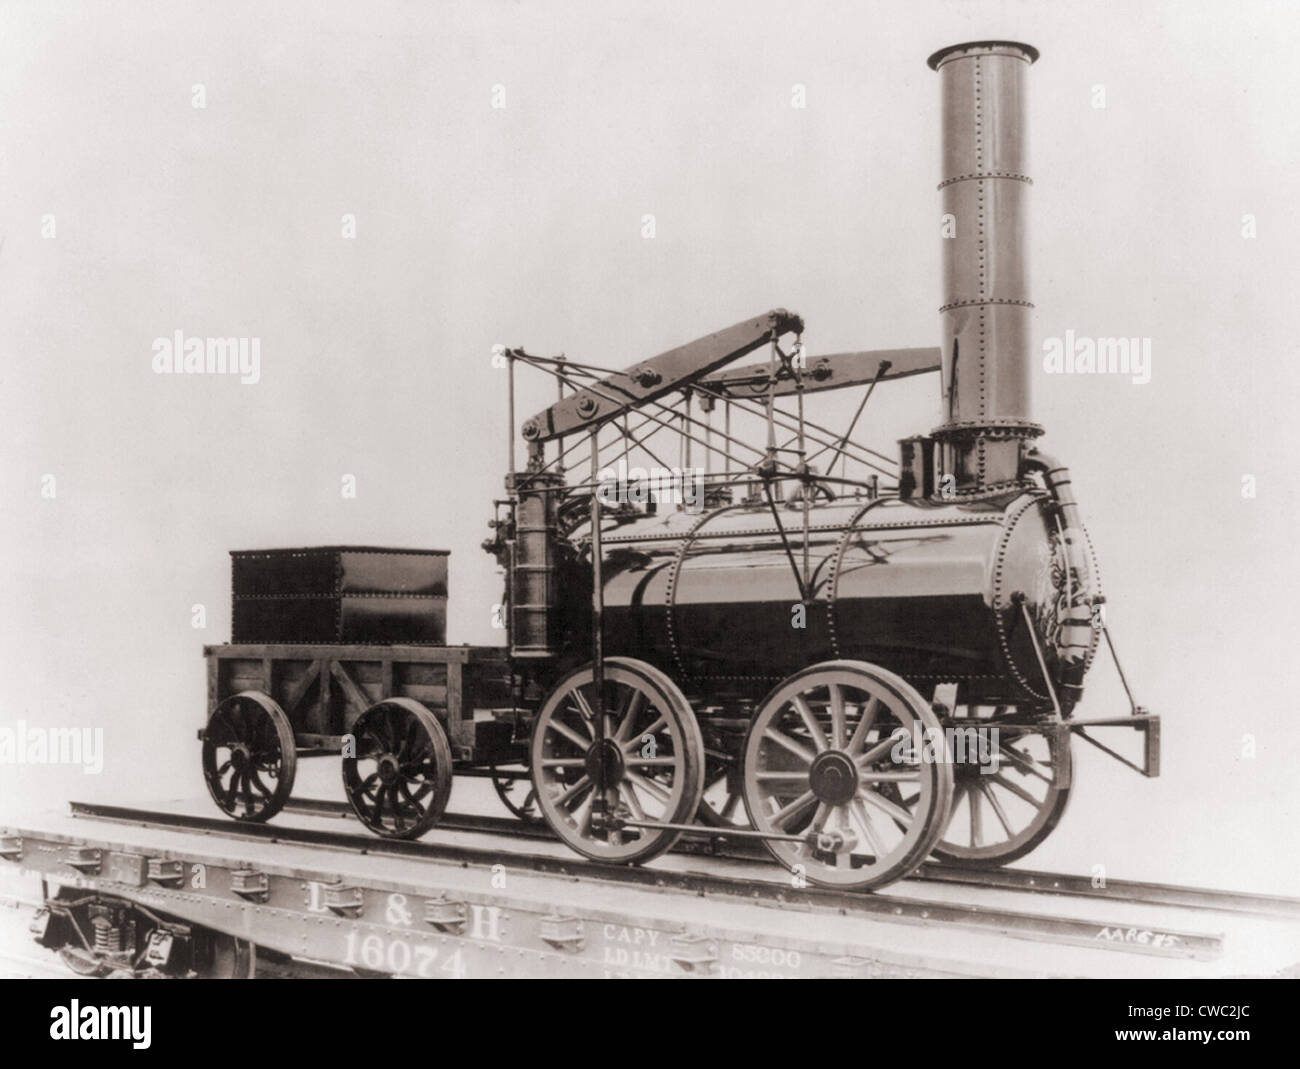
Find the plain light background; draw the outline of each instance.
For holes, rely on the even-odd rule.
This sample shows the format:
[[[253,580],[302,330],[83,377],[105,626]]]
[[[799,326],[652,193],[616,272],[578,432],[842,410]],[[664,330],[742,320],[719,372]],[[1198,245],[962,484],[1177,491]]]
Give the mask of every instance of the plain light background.
[[[0,821],[77,797],[124,802],[202,792],[196,731],[204,716],[203,644],[229,640],[229,548],[372,542],[451,549],[451,640],[496,643],[490,608],[501,596],[494,562],[479,549],[504,470],[504,381],[489,359],[495,342],[620,366],[779,305],[805,316],[809,352],[938,343],[939,82],[923,60],[944,44],[996,36],[1031,42],[1043,52],[1030,77],[1032,287],[1037,335],[1150,336],[1153,378],[1035,376],[1044,448],[1068,462],[1099,557],[1113,629],[1140,700],[1164,717],[1164,776],[1148,782],[1093,752],[1080,752],[1072,808],[1033,866],[1299,893],[1295,701],[1297,300],[1298,8],[1284,3],[378,3],[41,3],[0,4],[0,470],[0,723],[103,728],[105,770],[0,766]],[[151,372],[151,342],[176,331],[261,338],[261,383]],[[938,422],[937,385],[931,377],[878,392],[865,438],[878,448]],[[1123,697],[1104,661],[1091,676],[1082,714],[1120,714]],[[521,416],[552,399],[551,385],[521,383]],[[342,215],[357,217],[356,239],[341,238]],[[342,475],[356,476],[357,498],[341,498]],[[193,605],[206,606],[207,629],[191,627]],[[793,85],[806,85],[807,108],[791,107]],[[57,477],[55,500],[40,496],[45,474]]]

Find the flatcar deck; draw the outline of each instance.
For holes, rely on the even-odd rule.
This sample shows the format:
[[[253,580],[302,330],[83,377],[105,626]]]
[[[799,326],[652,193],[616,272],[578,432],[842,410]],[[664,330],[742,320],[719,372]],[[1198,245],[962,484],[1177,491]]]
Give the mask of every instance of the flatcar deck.
[[[569,855],[560,844],[496,829],[443,827],[426,841],[405,844],[351,833],[332,815],[286,814],[270,825],[242,825],[206,815],[199,805],[143,808],[86,806],[3,831],[1,875],[95,890],[236,937],[298,960],[374,973],[458,976],[1168,976],[1270,975],[1300,961],[1300,927],[1295,916],[1250,916],[1207,898],[1183,903],[1107,900],[1060,893],[1068,880],[1051,891],[945,882],[928,876],[886,893],[866,895],[796,887],[774,866],[736,857],[678,853],[641,869],[584,862]],[[1269,900],[1278,912],[1295,906],[1291,899]]]

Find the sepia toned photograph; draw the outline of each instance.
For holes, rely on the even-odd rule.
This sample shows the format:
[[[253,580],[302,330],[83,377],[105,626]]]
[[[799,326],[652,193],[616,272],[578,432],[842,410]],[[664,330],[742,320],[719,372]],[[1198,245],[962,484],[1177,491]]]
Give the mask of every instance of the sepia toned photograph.
[[[138,988],[86,986],[89,979],[929,979],[1205,983],[1122,997],[1094,1030],[1106,1040],[1249,1041],[1249,1010],[1213,984],[1300,977],[1300,739],[1287,676],[1294,630],[1297,212],[1300,7],[1274,1],[621,2],[4,2],[0,4],[0,418],[6,428],[0,657],[0,974],[37,993],[42,1035],[150,1046]]]

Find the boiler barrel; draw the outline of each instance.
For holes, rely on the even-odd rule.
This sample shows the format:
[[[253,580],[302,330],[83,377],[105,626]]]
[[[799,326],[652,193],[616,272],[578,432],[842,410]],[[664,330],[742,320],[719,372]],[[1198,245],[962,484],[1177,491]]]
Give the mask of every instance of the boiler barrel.
[[[842,658],[864,660],[894,670],[923,688],[945,680],[966,683],[968,695],[989,701],[1047,701],[1048,693],[1016,594],[1023,594],[1051,672],[1056,665],[1057,612],[1063,575],[1053,564],[1060,556],[1043,495],[1023,494],[1004,509],[988,503],[924,508],[893,500],[833,503],[812,509],[809,599],[801,603],[794,568],[766,507],[729,506],[700,517],[684,513],[650,518],[605,533],[605,651],[649,658],[702,698],[735,694],[759,697],[783,677],[818,661]],[[783,519],[797,566],[802,562],[801,513],[791,508]]]

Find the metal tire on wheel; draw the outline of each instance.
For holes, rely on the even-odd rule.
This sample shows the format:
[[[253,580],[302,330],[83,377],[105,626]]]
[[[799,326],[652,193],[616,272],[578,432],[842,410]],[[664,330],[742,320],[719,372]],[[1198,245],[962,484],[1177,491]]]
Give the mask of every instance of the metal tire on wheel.
[[[342,763],[343,782],[347,797],[360,820],[375,833],[387,838],[414,839],[425,833],[437,823],[446,809],[452,785],[452,756],[446,733],[435,715],[420,703],[407,697],[388,698],[371,706],[354,722],[351,731],[355,741],[354,756],[344,756]]]
[[[926,858],[946,825],[954,781],[940,722],[926,701],[901,677],[863,661],[830,661],[806,668],[780,683],[760,705],[746,740],[743,763],[746,808],[755,829],[772,834],[800,837],[764,840],[768,849],[783,865],[818,885],[869,890],[907,876]]]
[[[290,797],[296,773],[296,755],[293,730],[287,717],[277,703],[267,695],[256,691],[244,691],[224,699],[211,714],[203,733],[202,764],[206,785],[217,806],[237,821],[263,822],[276,814]]]
[[[732,829],[748,829],[750,825],[743,803],[743,786],[739,781],[738,769],[739,757],[738,753],[731,754],[711,749],[706,742],[702,797],[697,814],[697,823],[707,827],[721,830]]]
[[[494,766],[492,770],[491,782],[499,799],[508,811],[517,819],[528,824],[537,824],[541,822],[536,805],[536,791],[529,777],[523,778],[504,774]]]
[[[538,713],[530,744],[530,763],[539,809],[548,824],[569,847],[589,858],[627,863],[643,862],[669,849],[681,833],[670,829],[592,827],[591,819],[598,772],[605,768],[605,814],[629,820],[678,824],[691,821],[700,803],[704,762],[703,745],[695,715],[680,689],[662,672],[639,660],[612,656],[605,661],[605,741],[601,748],[596,746],[593,671],[591,664],[571,672],[556,685]]]
[[[1070,794],[1071,768],[1071,740],[1066,736],[1057,745],[1048,734],[1033,732],[998,740],[999,759],[996,773],[984,774],[978,764],[957,763],[954,793],[948,827],[932,855],[950,866],[978,866],[1006,864],[1031,852],[1054,830],[1064,813]],[[966,727],[967,717],[949,721],[956,728]]]

